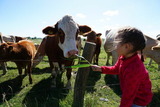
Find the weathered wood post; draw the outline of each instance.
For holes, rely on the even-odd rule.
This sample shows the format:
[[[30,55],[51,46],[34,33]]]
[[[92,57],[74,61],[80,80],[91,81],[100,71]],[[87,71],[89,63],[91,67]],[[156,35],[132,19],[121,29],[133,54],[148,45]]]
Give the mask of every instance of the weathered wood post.
[[[74,87],[74,92],[73,105],[71,106],[76,107],[83,107],[84,99],[85,90],[87,78],[90,70],[90,67],[87,67],[83,68],[79,68],[77,74]],[[95,50],[96,45],[95,43],[87,42],[85,43],[87,44],[85,44],[82,56],[87,60],[90,62],[92,61],[93,54]],[[87,62],[80,62],[80,64],[87,64]]]

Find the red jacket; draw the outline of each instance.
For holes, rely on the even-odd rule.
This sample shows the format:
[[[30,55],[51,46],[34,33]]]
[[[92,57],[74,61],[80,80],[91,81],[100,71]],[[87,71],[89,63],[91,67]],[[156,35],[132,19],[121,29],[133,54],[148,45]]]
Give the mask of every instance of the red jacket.
[[[147,105],[151,102],[153,94],[152,95],[151,88],[151,82],[149,78],[148,71],[146,70],[144,65],[140,58],[139,58],[138,54],[136,54],[130,57],[131,58],[126,58],[126,59],[122,56],[120,57],[114,66],[106,67],[108,66],[103,66],[101,67],[103,75],[104,74],[115,74],[119,75],[121,89],[122,91],[122,96],[121,100],[120,107],[131,107],[133,103],[134,104],[142,106],[146,106]]]

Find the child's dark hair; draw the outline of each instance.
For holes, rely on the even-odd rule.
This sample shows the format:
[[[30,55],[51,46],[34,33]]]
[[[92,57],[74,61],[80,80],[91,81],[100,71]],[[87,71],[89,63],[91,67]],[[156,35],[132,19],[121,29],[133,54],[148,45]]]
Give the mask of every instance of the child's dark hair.
[[[125,27],[121,29],[119,29],[118,33],[118,37],[120,37],[121,41],[121,43],[131,43],[133,46],[133,50],[131,52],[141,51],[141,53],[144,48],[145,48],[146,44],[146,39],[142,32],[136,28],[132,27]]]

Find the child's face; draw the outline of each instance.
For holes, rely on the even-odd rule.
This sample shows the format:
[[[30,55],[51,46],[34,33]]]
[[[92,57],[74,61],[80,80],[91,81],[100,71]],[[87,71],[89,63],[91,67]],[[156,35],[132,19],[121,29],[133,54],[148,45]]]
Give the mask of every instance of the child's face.
[[[116,50],[119,56],[123,56],[122,55],[126,57],[127,57],[131,54],[134,54],[132,53],[131,52],[133,48],[132,44],[128,43],[120,43],[117,45],[117,49]]]

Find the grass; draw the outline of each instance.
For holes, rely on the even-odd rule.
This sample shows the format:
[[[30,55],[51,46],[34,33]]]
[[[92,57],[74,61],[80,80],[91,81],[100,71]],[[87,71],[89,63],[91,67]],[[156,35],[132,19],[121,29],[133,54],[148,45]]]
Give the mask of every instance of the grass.
[[[33,84],[29,84],[28,76],[21,76],[23,77],[18,76],[18,72],[16,67],[14,63],[10,62],[7,62],[8,71],[6,75],[0,77],[0,107],[71,107],[73,102],[73,92],[74,92],[73,88],[69,90],[63,87],[66,83],[66,78],[65,73],[63,74],[62,79],[62,80],[59,87],[57,88],[51,88],[51,74],[48,68],[49,66],[47,57],[45,56],[43,60],[37,67],[33,69],[32,77],[33,79]],[[118,107],[120,100],[120,98],[121,92],[119,88],[119,84],[117,84],[117,80],[114,79],[113,76],[109,75],[104,75],[97,72],[93,72],[91,70],[88,78],[87,83],[84,100],[84,107]],[[145,65],[149,72],[150,77],[152,82],[152,90],[154,94],[154,95],[153,99],[151,103],[148,107],[160,107],[160,73],[157,69],[157,64],[153,64],[150,66]],[[102,48],[99,60],[99,65],[105,65],[107,56],[102,46]],[[72,76],[72,87],[74,87],[75,78],[76,77]],[[107,101],[101,101],[100,98],[105,98],[109,100]],[[147,64],[149,60],[148,58],[145,62],[145,64]],[[73,71],[77,71],[77,69],[73,69]],[[0,70],[0,74],[2,74],[2,70]]]

